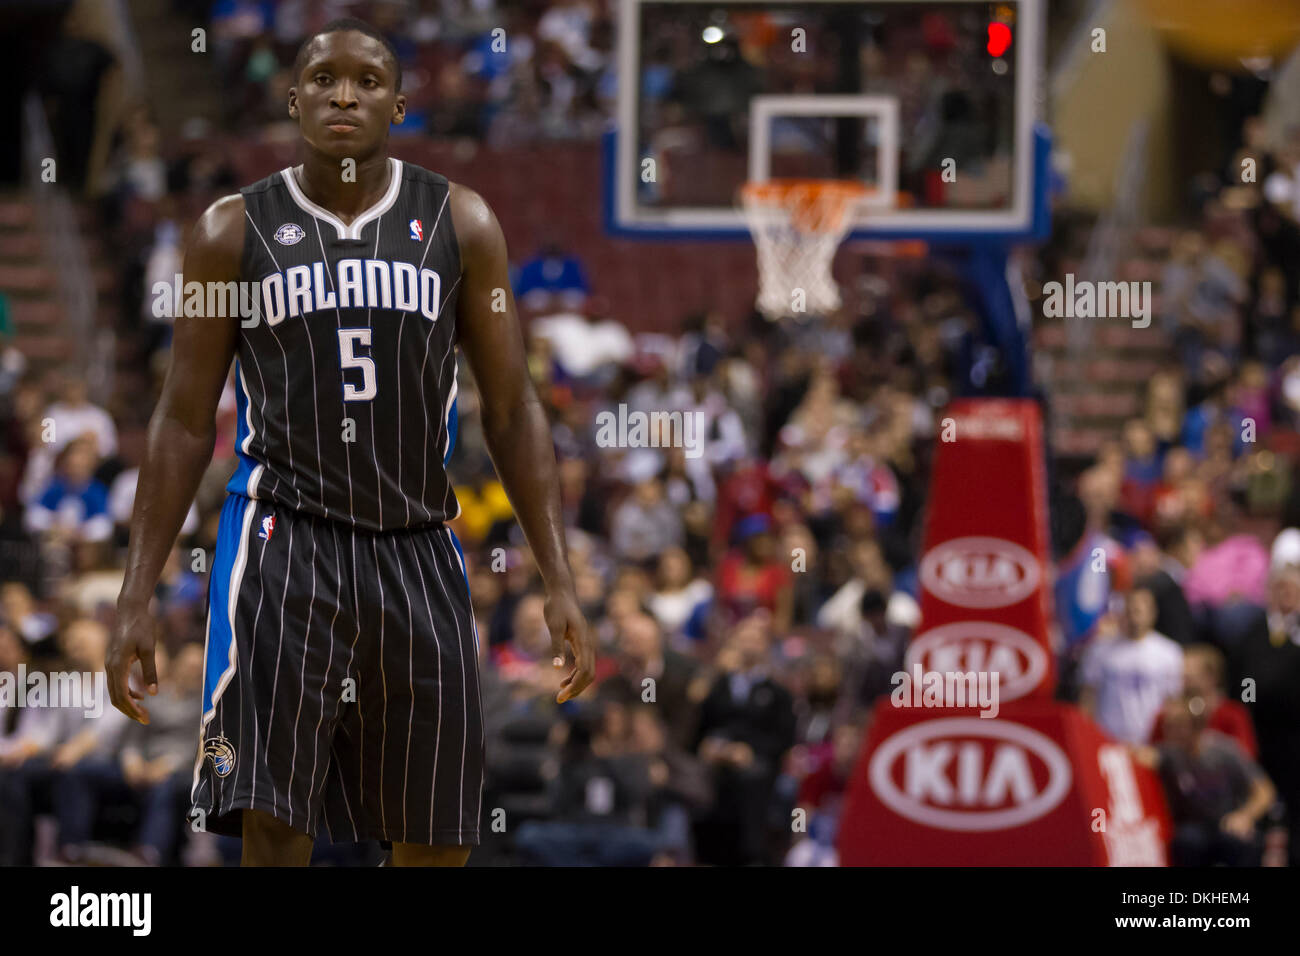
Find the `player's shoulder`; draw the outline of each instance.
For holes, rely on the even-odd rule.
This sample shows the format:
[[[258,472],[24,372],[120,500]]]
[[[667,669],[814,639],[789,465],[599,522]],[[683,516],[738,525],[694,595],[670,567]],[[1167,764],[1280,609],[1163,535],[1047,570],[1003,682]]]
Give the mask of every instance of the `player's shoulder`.
[[[252,183],[240,188],[239,193],[240,197],[258,197],[285,187],[284,170],[276,170],[276,171]]]
[[[404,185],[419,185],[428,186],[441,190],[446,190],[450,184],[449,180],[442,174],[410,162],[402,161],[401,172]]]
[[[246,202],[242,192],[223,196],[212,203],[200,216],[192,229],[186,254],[188,268],[214,276],[234,276],[238,271],[245,240]]]
[[[197,222],[194,230],[193,241],[200,245],[242,245],[247,204],[242,191],[221,197],[208,206]]]
[[[449,181],[449,207],[455,229],[463,255],[474,255],[481,251],[487,253],[504,243],[501,228],[492,209],[483,197],[473,189],[463,184]]]
[[[470,206],[465,205],[469,198],[464,188],[452,182],[445,175],[413,163],[403,162],[401,169],[404,191],[428,191],[425,200],[438,209],[438,217],[440,221],[445,213],[450,216],[451,226],[462,256],[468,248],[476,244],[476,231],[475,222],[482,219],[481,210],[470,201]],[[480,204],[482,199],[473,194]]]

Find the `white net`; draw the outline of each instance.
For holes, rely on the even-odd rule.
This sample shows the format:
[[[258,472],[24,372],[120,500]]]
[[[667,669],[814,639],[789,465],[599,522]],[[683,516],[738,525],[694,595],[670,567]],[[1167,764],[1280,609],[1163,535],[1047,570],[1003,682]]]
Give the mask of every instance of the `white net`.
[[[801,312],[826,313],[840,308],[840,292],[830,272],[834,253],[855,220],[855,214],[869,191],[855,183],[830,180],[776,180],[747,183],[741,190],[743,206],[757,250],[759,278],[758,309],[772,320]]]

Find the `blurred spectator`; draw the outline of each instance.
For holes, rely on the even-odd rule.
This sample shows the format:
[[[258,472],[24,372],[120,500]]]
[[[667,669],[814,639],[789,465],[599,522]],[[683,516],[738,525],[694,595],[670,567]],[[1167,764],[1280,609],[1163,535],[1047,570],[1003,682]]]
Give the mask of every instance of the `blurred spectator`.
[[[14,329],[9,297],[0,291],[0,409],[8,404],[11,394],[21,379],[27,367],[27,360],[21,351],[13,345]]]
[[[719,605],[733,622],[759,610],[769,612],[777,629],[783,631],[789,626],[792,613],[792,597],[791,572],[787,557],[777,553],[775,539],[771,532],[771,520],[766,514],[753,514],[741,521],[736,527],[737,549],[727,554],[720,564],[717,576],[717,594]]]
[[[559,866],[574,865],[643,866],[650,864],[658,848],[653,832],[648,829],[652,783],[648,756],[629,749],[629,716],[623,703],[608,700],[596,703],[569,725],[561,760],[563,772],[555,778],[550,821],[524,823],[516,841],[525,862],[537,865]]]
[[[1259,754],[1250,713],[1243,704],[1224,695],[1226,662],[1222,652],[1212,645],[1199,644],[1184,648],[1184,672],[1183,689],[1186,696],[1203,702],[1200,715],[1207,730],[1216,732],[1234,740],[1245,755],[1253,760]],[[1158,718],[1151,739],[1155,744],[1164,740],[1163,711]]]
[[[114,480],[107,494],[107,508],[113,523],[119,530],[125,531],[129,526],[134,507],[136,491],[139,478],[139,467],[133,467],[121,471]],[[181,536],[186,537],[195,533],[199,526],[199,511],[192,503],[181,526]]]
[[[0,866],[30,865],[32,845],[30,830],[31,816],[28,779],[23,769],[28,762],[49,748],[56,732],[56,712],[50,707],[21,706],[8,694],[0,695],[0,809]],[[0,674],[13,675],[16,681],[20,666],[30,666],[31,657],[25,644],[7,624],[0,622]],[[25,688],[15,685],[17,692],[24,692]]]
[[[60,391],[60,400],[52,404],[44,411],[40,425],[41,441],[34,446],[23,480],[23,500],[28,502],[44,490],[53,471],[55,457],[75,441],[83,437],[90,438],[95,459],[91,470],[102,460],[115,455],[117,450],[117,431],[111,416],[103,409],[89,402],[85,381],[69,374],[64,378]]]
[[[1135,587],[1124,603],[1126,618],[1122,625],[1115,623],[1111,634],[1099,633],[1083,657],[1081,678],[1084,688],[1080,702],[1112,737],[1121,742],[1139,744],[1148,742],[1157,717],[1167,698],[1181,692],[1183,677],[1183,652],[1180,646],[1155,630],[1156,603],[1151,591]]]
[[[670,741],[677,747],[690,746],[694,734],[699,700],[705,688],[696,684],[698,666],[691,659],[666,647],[658,625],[652,616],[635,612],[624,620],[620,629],[619,643],[620,659],[616,685],[620,685],[626,699],[653,703],[661,715]]]
[[[659,555],[656,591],[647,598],[647,606],[665,632],[670,635],[684,634],[694,638],[702,636],[692,624],[713,597],[713,587],[708,581],[694,574],[689,556],[682,547],[669,547]]]
[[[1200,697],[1172,697],[1163,709],[1163,724],[1167,737],[1158,750],[1157,766],[1164,782],[1174,826],[1171,854],[1175,866],[1259,866],[1261,848],[1257,825],[1276,799],[1276,792],[1265,773],[1232,739],[1206,728],[1206,710]]]
[[[770,657],[770,615],[759,612],[738,623],[718,661],[721,671],[701,706],[695,749],[701,760],[712,769],[717,796],[713,807],[696,822],[696,848],[699,862],[723,865],[740,865],[771,862],[767,846],[767,817],[782,757],[794,742],[795,721],[791,693],[773,678]]]
[[[1158,610],[1154,628],[1185,647],[1197,639],[1197,626],[1191,609],[1180,583],[1185,575],[1185,570],[1174,558],[1166,558],[1153,538],[1144,532],[1135,539],[1132,551],[1132,565],[1137,587],[1147,590],[1153,595]],[[1181,534],[1189,534],[1184,525]],[[1165,536],[1163,540],[1170,542],[1170,536]]]
[[[514,285],[514,294],[523,307],[533,311],[552,309],[575,310],[581,308],[590,290],[582,264],[577,258],[564,252],[558,244],[551,242],[543,245],[535,256],[521,264]]]
[[[198,710],[203,668],[203,649],[199,644],[186,644],[173,660],[161,646],[156,651],[160,693],[148,699],[149,725],[130,723],[123,735],[119,760],[112,762],[84,760],[66,773],[56,798],[62,844],[69,855],[83,854],[92,834],[98,808],[108,797],[124,797],[138,804],[142,813],[134,853],[149,866],[170,862],[185,821],[193,770],[194,748],[194,717]]]
[[[1217,544],[1202,550],[1183,581],[1183,588],[1189,602],[1220,606],[1235,599],[1258,603],[1264,601],[1270,554],[1254,536],[1242,533],[1230,536]]]
[[[66,446],[58,457],[54,476],[27,509],[27,529],[43,536],[48,540],[98,542],[107,540],[112,534],[112,519],[108,513],[108,490],[93,477],[97,462],[91,441],[77,440]]]
[[[872,539],[863,539],[853,543],[849,551],[849,559],[852,575],[827,601],[816,614],[817,626],[834,632],[841,640],[840,649],[859,645],[869,653],[875,640],[884,636],[869,625],[862,612],[864,596],[871,591],[877,592],[885,603],[887,623],[913,629],[919,621],[920,607],[912,596],[894,587],[893,578],[878,542]]]
[[[74,774],[102,774],[116,762],[120,740],[130,720],[107,701],[106,691],[100,695],[108,635],[105,627],[95,620],[77,619],[66,625],[61,640],[64,663],[86,681],[101,674],[94,700],[60,701],[60,706],[50,707],[51,719],[26,738],[29,744],[21,749],[22,759],[7,769],[13,776],[6,783],[12,801],[5,806],[22,855],[32,854],[34,814],[46,809],[52,810],[61,822],[56,858],[66,863],[84,862],[87,834],[67,801],[75,794],[75,786],[69,786]],[[87,713],[92,704],[99,713]]]
[[[28,646],[34,657],[52,656],[58,650],[55,641],[56,618],[38,608],[28,587],[21,582],[6,582],[0,589],[0,617]]]
[[[530,325],[530,334],[548,339],[550,343],[555,360],[568,377],[580,380],[589,380],[600,374],[608,375],[609,369],[629,359],[634,351],[633,340],[626,328],[613,320],[597,320],[595,312],[589,310],[586,315],[566,312],[539,318]]]
[[[1300,567],[1288,565],[1271,574],[1268,603],[1262,608],[1253,608],[1242,637],[1229,648],[1229,686],[1242,689],[1251,709],[1259,751],[1259,761],[1287,807],[1290,865],[1300,865],[1300,696],[1294,692],[1300,684]]]
[[[655,559],[667,549],[680,546],[683,541],[682,521],[677,511],[664,497],[662,482],[651,477],[637,484],[633,491],[615,511],[611,520],[610,537],[615,554],[625,561],[644,563]]]
[[[855,711],[851,719],[835,726],[828,740],[821,746],[810,748],[807,756],[808,764],[798,789],[797,806],[807,813],[807,834],[791,847],[785,859],[785,866],[835,866],[838,862],[835,840],[844,794],[861,749],[863,714]]]

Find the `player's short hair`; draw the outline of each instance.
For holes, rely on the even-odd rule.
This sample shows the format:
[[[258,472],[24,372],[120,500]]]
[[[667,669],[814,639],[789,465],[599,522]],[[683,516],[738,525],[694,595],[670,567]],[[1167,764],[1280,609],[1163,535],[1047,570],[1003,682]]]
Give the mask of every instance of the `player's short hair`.
[[[395,90],[400,93],[402,86],[402,69],[399,57],[395,48],[389,39],[380,31],[369,23],[355,17],[344,17],[330,21],[305,39],[298,49],[293,63],[294,79],[295,84],[299,80],[307,61],[307,51],[312,42],[320,36],[332,33],[354,31],[375,39],[383,45],[392,61],[392,68],[396,76]]]

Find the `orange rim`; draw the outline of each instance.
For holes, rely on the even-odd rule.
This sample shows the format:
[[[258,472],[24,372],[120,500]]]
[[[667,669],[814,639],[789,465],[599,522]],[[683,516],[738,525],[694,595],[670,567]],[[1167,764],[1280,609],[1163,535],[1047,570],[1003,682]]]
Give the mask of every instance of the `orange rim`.
[[[746,202],[764,206],[778,206],[789,211],[792,224],[804,231],[811,232],[833,231],[842,227],[844,216],[849,207],[875,193],[874,189],[853,181],[808,179],[775,179],[761,182],[747,182],[741,186],[741,194]]]

